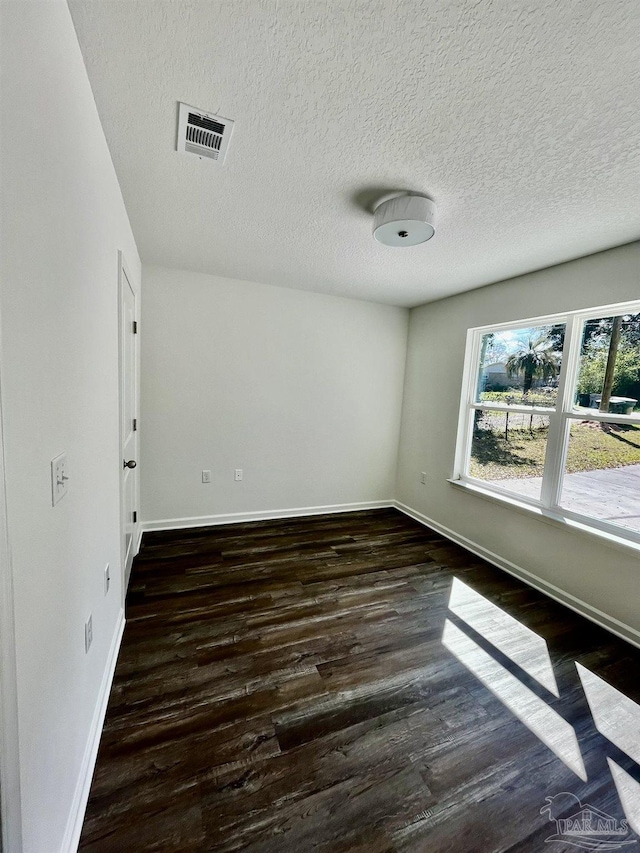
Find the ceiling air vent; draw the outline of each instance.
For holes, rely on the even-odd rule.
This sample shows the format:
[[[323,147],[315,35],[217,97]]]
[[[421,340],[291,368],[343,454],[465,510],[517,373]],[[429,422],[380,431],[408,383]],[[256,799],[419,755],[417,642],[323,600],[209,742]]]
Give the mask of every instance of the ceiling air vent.
[[[223,164],[233,127],[233,121],[192,107],[180,102],[179,107],[178,138],[177,151],[194,154],[200,157],[206,157]]]

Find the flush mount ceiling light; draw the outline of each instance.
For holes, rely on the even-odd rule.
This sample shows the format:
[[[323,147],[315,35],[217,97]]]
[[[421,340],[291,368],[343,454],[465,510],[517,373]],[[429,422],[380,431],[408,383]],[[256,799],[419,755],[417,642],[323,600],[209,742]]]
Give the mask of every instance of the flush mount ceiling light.
[[[385,196],[378,202],[374,212],[373,235],[377,241],[385,245],[394,247],[413,246],[428,241],[435,233],[435,224],[436,206],[432,200],[424,196],[411,193],[403,192]]]

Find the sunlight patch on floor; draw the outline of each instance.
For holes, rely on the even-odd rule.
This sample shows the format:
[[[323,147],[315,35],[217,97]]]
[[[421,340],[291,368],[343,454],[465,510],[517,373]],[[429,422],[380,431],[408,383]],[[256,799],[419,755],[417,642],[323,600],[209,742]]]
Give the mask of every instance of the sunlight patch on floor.
[[[640,836],[640,784],[612,759],[608,758],[608,763],[624,813],[631,829]]]
[[[461,663],[572,771],[583,781],[587,781],[587,774],[574,728],[539,697],[485,651],[447,618],[445,622],[442,641],[445,647],[456,656]]]
[[[449,609],[490,642],[500,651],[555,696],[560,697],[546,641],[538,635],[459,579],[454,577],[452,584]]]
[[[578,672],[596,727],[606,738],[623,752],[640,765],[640,706],[631,699],[585,667],[576,662]],[[621,803],[630,826],[640,835],[640,784],[612,759],[608,758],[608,763]]]
[[[640,706],[601,678],[580,664],[575,663],[595,723],[599,731],[621,750],[640,765]]]

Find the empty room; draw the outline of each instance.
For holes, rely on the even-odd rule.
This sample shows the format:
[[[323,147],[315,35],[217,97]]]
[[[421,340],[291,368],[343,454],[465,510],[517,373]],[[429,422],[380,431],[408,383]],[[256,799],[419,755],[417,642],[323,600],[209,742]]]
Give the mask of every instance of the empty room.
[[[0,786],[2,853],[520,853],[640,850],[640,11],[634,0],[518,3],[460,0],[0,0]]]

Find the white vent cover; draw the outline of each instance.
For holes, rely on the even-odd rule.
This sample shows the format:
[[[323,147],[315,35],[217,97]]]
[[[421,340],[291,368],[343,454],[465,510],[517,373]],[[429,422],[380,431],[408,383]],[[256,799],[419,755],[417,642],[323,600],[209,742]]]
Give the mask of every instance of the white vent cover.
[[[233,127],[234,121],[195,108],[183,103],[179,103],[179,113],[177,151],[194,154],[200,157],[207,157],[223,164]]]

